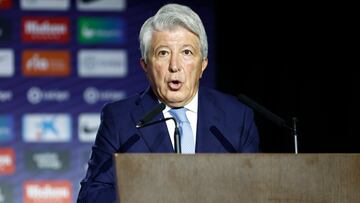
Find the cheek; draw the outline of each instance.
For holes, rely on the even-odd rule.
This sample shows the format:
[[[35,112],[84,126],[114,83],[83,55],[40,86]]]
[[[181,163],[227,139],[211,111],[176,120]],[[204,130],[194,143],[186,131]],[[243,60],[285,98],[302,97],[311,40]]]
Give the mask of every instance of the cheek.
[[[193,82],[195,82],[200,79],[201,74],[202,72],[200,68],[197,69],[193,71],[192,72],[190,76]]]
[[[167,70],[165,64],[159,63],[155,64],[153,71],[155,72],[153,73],[160,77],[164,77],[165,73],[166,75]]]
[[[153,82],[159,85],[163,84],[164,81],[166,81],[166,72],[160,69],[156,69],[152,71],[151,75]]]

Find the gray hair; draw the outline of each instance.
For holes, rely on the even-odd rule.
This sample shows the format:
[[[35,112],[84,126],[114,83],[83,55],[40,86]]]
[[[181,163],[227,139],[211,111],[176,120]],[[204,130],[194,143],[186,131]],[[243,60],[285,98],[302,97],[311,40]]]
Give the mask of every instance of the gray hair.
[[[141,54],[143,59],[147,62],[147,55],[149,50],[149,46],[151,42],[152,35],[154,31],[162,31],[171,29],[178,26],[185,28],[199,37],[202,58],[206,59],[208,55],[208,45],[206,32],[202,22],[199,16],[189,7],[177,4],[167,4],[159,9],[156,14],[145,21],[141,28],[139,36]]]

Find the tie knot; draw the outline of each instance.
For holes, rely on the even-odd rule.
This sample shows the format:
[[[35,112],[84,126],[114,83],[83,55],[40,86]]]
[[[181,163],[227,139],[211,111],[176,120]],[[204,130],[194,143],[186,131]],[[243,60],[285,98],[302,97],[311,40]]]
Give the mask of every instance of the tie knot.
[[[183,108],[172,109],[169,111],[171,115],[175,117],[175,119],[179,122],[188,122],[188,120],[186,116],[186,109],[182,107]]]

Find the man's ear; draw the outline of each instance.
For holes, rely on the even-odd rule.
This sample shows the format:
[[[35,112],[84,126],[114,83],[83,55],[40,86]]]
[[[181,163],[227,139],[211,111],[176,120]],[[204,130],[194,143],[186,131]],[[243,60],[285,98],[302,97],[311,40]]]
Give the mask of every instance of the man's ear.
[[[202,70],[201,71],[200,77],[201,79],[202,75],[208,64],[208,59],[206,58],[202,60],[202,68],[201,66]]]
[[[142,57],[140,60],[140,64],[142,68],[146,73],[147,71],[147,65],[144,59]]]

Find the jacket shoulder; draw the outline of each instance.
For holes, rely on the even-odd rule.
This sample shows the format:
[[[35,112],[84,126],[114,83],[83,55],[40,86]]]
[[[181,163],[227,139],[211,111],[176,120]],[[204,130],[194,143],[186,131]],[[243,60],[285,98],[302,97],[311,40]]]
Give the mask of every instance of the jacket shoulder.
[[[109,112],[114,115],[123,114],[130,111],[137,106],[137,100],[139,99],[139,95],[134,95],[122,100],[112,101],[114,102],[109,102],[103,105],[102,109],[102,113],[105,114]]]
[[[243,103],[235,96],[225,93],[219,91],[214,89],[206,88],[201,88],[202,94],[202,95],[208,99],[212,100],[212,102],[216,105],[226,109],[239,109],[247,111],[251,110],[248,106]]]

